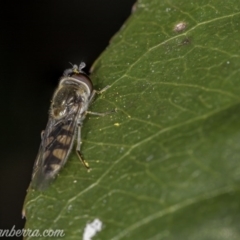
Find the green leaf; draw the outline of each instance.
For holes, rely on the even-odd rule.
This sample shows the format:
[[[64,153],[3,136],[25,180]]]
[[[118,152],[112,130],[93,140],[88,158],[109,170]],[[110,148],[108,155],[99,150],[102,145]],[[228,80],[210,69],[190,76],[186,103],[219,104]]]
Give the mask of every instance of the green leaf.
[[[100,112],[108,111],[117,108],[117,113],[103,117],[88,117],[84,123],[82,134],[83,142],[81,151],[92,169],[89,173],[73,153],[58,177],[46,192],[29,190],[25,201],[26,229],[64,229],[66,239],[78,240],[82,238],[87,225],[97,219],[103,224],[101,229],[92,239],[114,240],[125,239],[148,239],[152,240],[163,239],[215,239],[226,240],[240,239],[240,206],[239,202],[240,196],[240,96],[240,0],[225,1],[219,0],[212,1],[142,0],[135,6],[136,10],[113,39],[109,47],[94,64],[92,78],[94,85],[100,88],[111,85],[109,89],[96,99],[90,110]]]

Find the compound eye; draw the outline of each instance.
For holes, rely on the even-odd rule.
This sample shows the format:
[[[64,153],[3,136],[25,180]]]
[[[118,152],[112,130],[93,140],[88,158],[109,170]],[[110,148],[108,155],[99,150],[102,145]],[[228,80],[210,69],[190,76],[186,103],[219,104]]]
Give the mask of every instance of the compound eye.
[[[89,95],[91,93],[93,89],[93,85],[91,79],[86,75],[82,73],[77,73],[79,74],[75,74],[71,77],[74,78],[76,78],[77,79],[85,85],[86,85],[89,91]]]

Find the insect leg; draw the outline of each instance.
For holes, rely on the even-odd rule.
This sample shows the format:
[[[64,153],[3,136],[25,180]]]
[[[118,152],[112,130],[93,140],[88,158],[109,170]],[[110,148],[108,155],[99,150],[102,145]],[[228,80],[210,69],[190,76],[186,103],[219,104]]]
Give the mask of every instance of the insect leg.
[[[101,90],[100,91],[94,90],[97,94],[101,94],[111,87],[112,86],[108,85]]]
[[[107,90],[107,89],[111,87],[112,86],[108,85],[107,86],[103,88],[103,89],[99,91],[95,90],[93,90],[89,100],[89,104],[92,102],[96,94],[101,94]]]
[[[77,134],[77,143],[76,152],[80,160],[84,166],[88,169],[89,169],[89,166],[87,162],[82,158],[80,150],[81,146],[81,125],[78,125]]]
[[[86,111],[86,114],[94,115],[99,116],[103,116],[111,114],[117,111],[116,110],[115,108],[114,110],[102,113],[89,111]]]
[[[94,90],[93,91],[91,95],[89,101],[89,105],[92,102],[96,94],[101,94],[107,90],[107,89],[111,87],[112,86],[108,85],[101,90],[100,91]],[[114,110],[103,113],[94,112],[90,111],[86,111],[85,113],[87,114],[99,116],[103,116],[111,114],[117,111],[116,110],[115,108]]]

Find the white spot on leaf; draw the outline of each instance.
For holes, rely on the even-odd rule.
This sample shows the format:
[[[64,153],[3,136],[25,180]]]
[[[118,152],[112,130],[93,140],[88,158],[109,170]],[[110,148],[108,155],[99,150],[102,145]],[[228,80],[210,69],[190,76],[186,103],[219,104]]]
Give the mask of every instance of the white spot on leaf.
[[[92,222],[87,224],[84,230],[83,236],[83,240],[92,240],[92,239],[97,233],[98,232],[102,230],[102,222],[98,219],[96,219]]]
[[[188,25],[184,22],[181,22],[177,23],[174,27],[174,31],[177,32],[181,32],[185,30],[187,26]]]

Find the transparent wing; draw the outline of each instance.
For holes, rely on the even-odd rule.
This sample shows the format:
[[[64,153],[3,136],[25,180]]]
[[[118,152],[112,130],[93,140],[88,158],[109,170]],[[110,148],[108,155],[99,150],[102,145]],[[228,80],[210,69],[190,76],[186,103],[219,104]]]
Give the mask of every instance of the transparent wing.
[[[75,136],[77,124],[77,119],[78,113],[81,107],[79,106],[78,110],[70,115],[60,120],[56,120],[50,117],[47,125],[46,129],[42,135],[42,140],[37,157],[35,161],[32,177],[32,187],[41,190],[43,190],[48,187],[49,183],[54,179],[62,167],[66,162],[70,152],[71,152]]]

